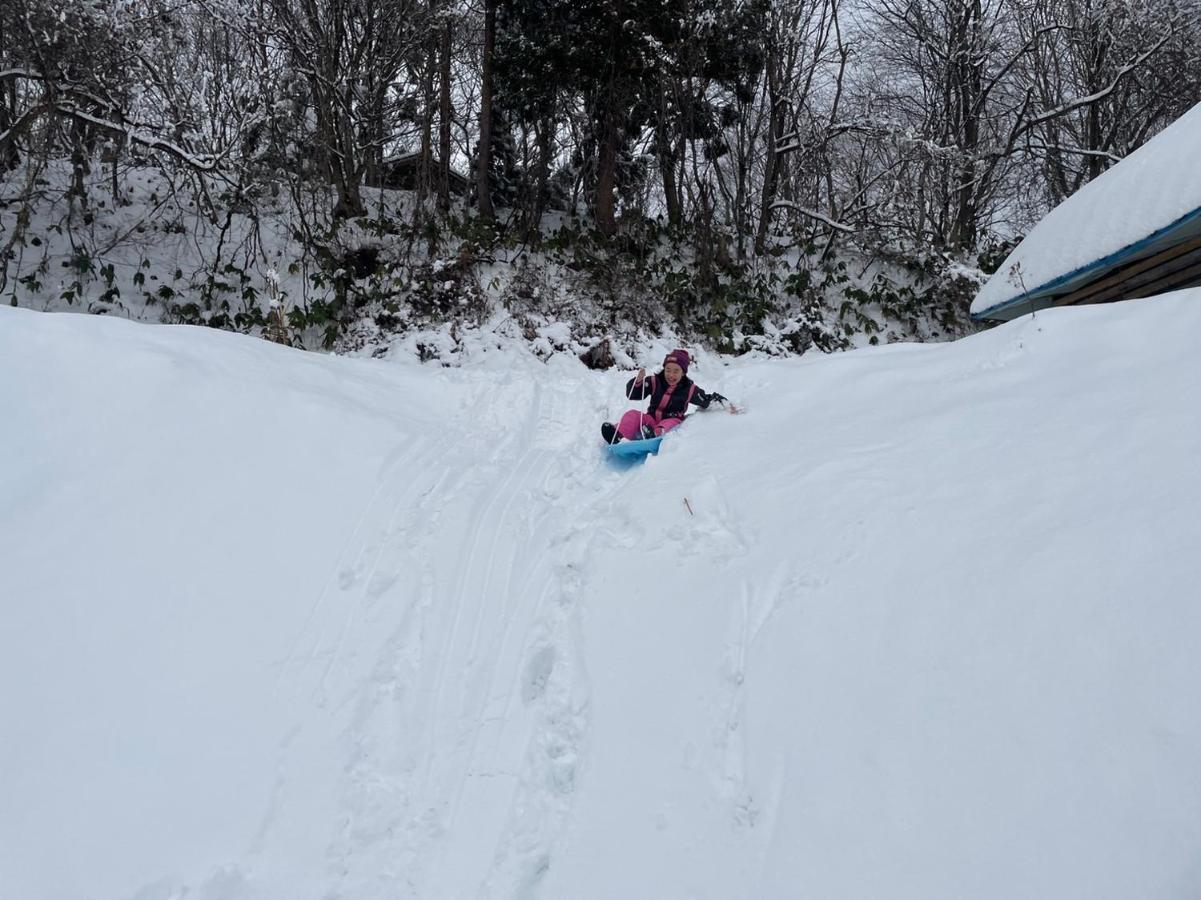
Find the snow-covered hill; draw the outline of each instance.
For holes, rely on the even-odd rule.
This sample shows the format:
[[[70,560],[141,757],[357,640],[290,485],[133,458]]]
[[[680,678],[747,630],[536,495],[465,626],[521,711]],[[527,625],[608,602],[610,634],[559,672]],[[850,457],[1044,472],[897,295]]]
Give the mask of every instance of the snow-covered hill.
[[[786,361],[703,359],[695,380],[749,405],[748,415],[699,414],[644,466],[622,471],[604,461],[596,423],[620,411],[624,373],[593,374],[567,354],[542,362],[513,347],[477,344],[462,369],[321,357],[209,330],[0,308],[0,896],[25,900],[366,900],[370,898],[1169,898],[1201,894],[1200,566],[1201,422],[1196,401],[1201,292],[1149,302],[1049,312],[949,345],[902,345]]]

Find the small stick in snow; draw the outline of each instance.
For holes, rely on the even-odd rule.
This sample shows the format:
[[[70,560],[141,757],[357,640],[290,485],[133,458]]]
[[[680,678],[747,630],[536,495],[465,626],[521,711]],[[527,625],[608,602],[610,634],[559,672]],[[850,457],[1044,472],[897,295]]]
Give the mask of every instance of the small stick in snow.
[[[694,516],[694,513],[690,504],[689,500],[685,496],[684,503],[689,512],[690,516]]]

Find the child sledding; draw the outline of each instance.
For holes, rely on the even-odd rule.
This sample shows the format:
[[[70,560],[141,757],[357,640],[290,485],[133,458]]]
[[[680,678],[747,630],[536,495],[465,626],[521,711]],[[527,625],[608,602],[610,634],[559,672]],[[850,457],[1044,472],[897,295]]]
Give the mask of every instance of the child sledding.
[[[626,397],[632,400],[650,399],[645,413],[635,409],[626,411],[617,424],[606,422],[601,425],[602,436],[608,445],[624,441],[650,440],[659,437],[681,423],[686,416],[690,405],[706,410],[713,401],[727,403],[726,398],[717,393],[706,393],[687,377],[687,372],[690,362],[689,354],[684,349],[677,349],[666,355],[661,371],[648,377],[644,368],[626,384]]]

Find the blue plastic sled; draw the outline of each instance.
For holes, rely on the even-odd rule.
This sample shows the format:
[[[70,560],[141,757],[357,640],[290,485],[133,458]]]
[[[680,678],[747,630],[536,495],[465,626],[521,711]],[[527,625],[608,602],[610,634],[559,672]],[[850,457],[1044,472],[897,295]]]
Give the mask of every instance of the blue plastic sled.
[[[611,456],[626,458],[633,460],[642,459],[649,455],[657,454],[663,437],[659,436],[654,438],[639,440],[624,440],[614,444],[605,445]]]

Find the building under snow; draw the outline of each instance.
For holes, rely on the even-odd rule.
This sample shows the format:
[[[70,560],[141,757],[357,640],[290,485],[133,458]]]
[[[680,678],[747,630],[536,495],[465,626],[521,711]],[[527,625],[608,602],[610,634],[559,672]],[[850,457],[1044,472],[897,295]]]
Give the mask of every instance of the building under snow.
[[[1201,145],[1201,103],[1138,150],[1079,190],[1043,218],[1014,250],[978,294],[970,310],[976,320],[1008,320],[1042,308],[1146,297],[1201,283],[1201,167],[1197,163]]]

